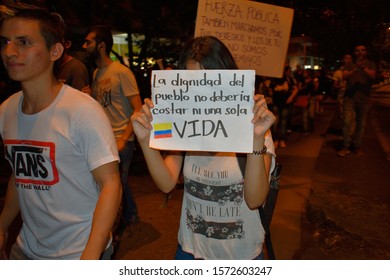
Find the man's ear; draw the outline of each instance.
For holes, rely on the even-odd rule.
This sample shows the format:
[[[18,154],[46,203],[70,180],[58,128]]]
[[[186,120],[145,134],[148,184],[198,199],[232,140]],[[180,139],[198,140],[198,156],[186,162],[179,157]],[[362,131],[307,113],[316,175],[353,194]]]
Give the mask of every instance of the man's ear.
[[[64,46],[62,44],[58,43],[56,43],[51,49],[51,60],[54,61],[58,60],[62,55],[64,51]]]
[[[98,48],[99,52],[104,49],[105,49],[105,44],[106,43],[103,42],[99,43],[99,44]]]
[[[70,49],[71,45],[72,47],[72,42],[70,40],[66,40],[64,44],[64,48],[66,49]]]

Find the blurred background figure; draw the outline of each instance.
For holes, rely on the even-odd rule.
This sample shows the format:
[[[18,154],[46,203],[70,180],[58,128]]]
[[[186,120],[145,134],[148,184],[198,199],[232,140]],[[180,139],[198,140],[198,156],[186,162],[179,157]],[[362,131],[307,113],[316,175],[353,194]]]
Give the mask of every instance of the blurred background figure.
[[[338,107],[338,113],[340,118],[342,119],[343,117],[343,103],[344,95],[346,87],[346,82],[343,76],[344,65],[349,64],[352,62],[352,55],[347,53],[343,57],[341,65],[333,74],[333,88],[336,92],[336,96]]]
[[[354,62],[344,65],[343,76],[346,81],[346,89],[344,97],[343,106],[344,110],[343,115],[343,147],[337,154],[342,157],[350,154],[350,149],[353,148],[358,156],[364,156],[364,153],[361,149],[362,140],[365,130],[366,120],[370,107],[370,97],[373,82],[376,77],[376,66],[374,62],[368,59],[367,55],[368,55],[366,46],[363,44],[357,44],[354,50],[355,58]],[[355,121],[356,127],[353,135],[350,134],[352,125]]]
[[[90,59],[93,60],[97,67],[94,72],[91,90],[91,94],[102,106],[110,120],[116,140],[120,158],[120,169],[123,192],[122,207],[118,224],[114,232],[114,241],[119,242],[122,234],[127,227],[131,224],[139,221],[138,209],[129,184],[129,169],[134,155],[135,145],[135,137],[133,131],[133,127],[130,118],[132,114],[141,108],[142,104],[136,79],[132,71],[126,66],[117,61],[113,61],[110,56],[113,45],[113,39],[111,30],[107,26],[101,25],[91,27],[86,33],[85,40],[83,47]]]
[[[288,145],[286,144],[287,138],[287,126],[288,122],[290,107],[298,91],[295,81],[292,77],[291,73],[291,69],[289,66],[285,66],[283,76],[282,78],[275,78],[272,80],[270,88],[272,89],[272,104],[271,109],[275,116],[276,116],[276,120],[272,127],[272,132],[275,142],[275,148],[279,147],[284,148]]]
[[[302,116],[302,121],[301,126],[303,135],[306,135],[314,130],[314,119],[316,98],[314,94],[314,74],[312,69],[304,69],[303,72],[303,82],[300,86],[294,105],[297,108],[301,110]]]
[[[72,39],[72,34],[71,29],[67,28],[65,33],[64,42],[64,47],[65,49],[63,55],[59,61],[58,61],[56,74],[59,81],[62,83],[72,86],[72,87],[84,92],[90,94],[90,80],[89,73],[86,67],[82,61],[75,57],[71,55]]]

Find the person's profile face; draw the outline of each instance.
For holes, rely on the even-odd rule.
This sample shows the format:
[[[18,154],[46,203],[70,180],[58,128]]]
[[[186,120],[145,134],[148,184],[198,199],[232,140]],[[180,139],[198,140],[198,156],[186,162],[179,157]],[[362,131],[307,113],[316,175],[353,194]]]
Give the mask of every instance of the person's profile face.
[[[96,34],[93,32],[92,32],[88,34],[87,35],[84,41],[83,48],[88,55],[89,58],[94,60],[98,58],[99,57],[99,53],[97,44],[95,38]]]

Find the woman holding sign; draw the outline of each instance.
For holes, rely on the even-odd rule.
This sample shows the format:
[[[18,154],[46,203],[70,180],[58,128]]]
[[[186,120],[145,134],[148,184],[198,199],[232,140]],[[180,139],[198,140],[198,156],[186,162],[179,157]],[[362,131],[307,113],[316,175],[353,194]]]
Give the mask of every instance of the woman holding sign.
[[[264,238],[264,231],[257,208],[263,204],[269,191],[269,176],[271,168],[274,164],[274,147],[269,130],[275,120],[274,114],[268,110],[264,97],[260,95],[254,95],[254,115],[252,122],[254,126],[253,145],[253,153],[246,154],[246,161],[245,172],[241,172],[236,153],[199,151],[176,152],[170,152],[163,158],[158,150],[150,149],[149,144],[152,118],[151,109],[155,106],[150,99],[146,99],[142,109],[132,117],[133,127],[141,147],[151,175],[157,186],[164,192],[168,193],[174,189],[180,173],[183,162],[184,186],[184,196],[178,238],[179,244],[175,259],[263,259],[262,249]],[[237,69],[237,65],[228,49],[221,41],[214,37],[207,36],[193,39],[185,48],[179,62],[179,68],[190,70],[213,69]]]

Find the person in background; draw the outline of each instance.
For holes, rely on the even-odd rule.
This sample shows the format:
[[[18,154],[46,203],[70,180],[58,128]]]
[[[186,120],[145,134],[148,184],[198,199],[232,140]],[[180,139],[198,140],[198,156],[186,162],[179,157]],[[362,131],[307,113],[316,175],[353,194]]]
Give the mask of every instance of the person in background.
[[[346,90],[344,95],[343,110],[343,148],[338,152],[338,156],[343,157],[349,154],[352,147],[356,153],[360,157],[365,155],[361,148],[362,140],[365,129],[366,121],[370,106],[370,94],[372,90],[372,86],[373,82],[376,77],[376,66],[374,62],[368,59],[367,54],[367,47],[363,44],[357,44],[354,49],[355,61],[351,63],[345,64],[343,72],[343,77],[346,81]],[[353,135],[351,137],[351,128],[355,122],[355,130]]]
[[[126,227],[132,223],[137,223],[139,220],[138,209],[129,185],[129,169],[134,154],[135,146],[135,139],[132,124],[130,118],[132,114],[141,108],[142,104],[135,76],[129,68],[122,64],[111,59],[110,55],[113,45],[113,39],[111,31],[107,26],[99,25],[90,28],[86,33],[85,40],[83,47],[90,59],[94,61],[97,67],[93,74],[91,94],[101,105],[109,118],[116,140],[120,158],[120,167],[121,179],[123,190],[123,197],[121,215],[121,219],[116,231],[116,240],[117,242]]]
[[[313,89],[312,94],[314,98],[314,113],[319,113],[323,112],[323,109],[322,102],[325,95],[323,90],[321,86],[321,79],[317,76],[316,75],[313,79]]]
[[[274,164],[274,149],[270,129],[275,120],[275,116],[268,110],[264,97],[260,95],[254,95],[255,104],[253,109],[254,115],[252,122],[254,126],[253,145],[253,153],[246,154],[246,163],[244,175],[240,170],[237,153],[222,152],[190,151],[184,153],[177,151],[171,151],[163,158],[159,150],[149,148],[149,140],[152,120],[151,109],[155,106],[150,99],[146,99],[141,110],[132,116],[133,128],[141,147],[151,175],[159,189],[167,194],[175,187],[183,163],[184,185],[184,193],[178,238],[179,243],[176,254],[175,259],[263,259],[262,249],[264,238],[264,231],[257,208],[263,204],[269,191],[269,176]],[[189,70],[214,69],[237,69],[237,65],[227,47],[217,38],[210,36],[194,38],[185,47],[180,58],[178,68]],[[228,177],[221,179],[206,178],[211,182],[205,185],[201,174],[208,172],[214,172],[227,171]],[[213,209],[217,212],[232,208],[237,209],[231,216],[222,218],[218,215],[213,216],[207,215],[206,211],[196,211],[200,209]],[[198,166],[199,173],[193,171],[193,166]],[[195,210],[193,203],[197,205]]]
[[[304,70],[300,64],[298,64],[297,63],[296,68],[292,73],[295,80],[297,84],[299,90],[304,82]]]
[[[342,64],[339,69],[336,70],[333,74],[333,88],[336,92],[336,98],[337,100],[339,117],[343,120],[343,105],[344,95],[346,88],[346,82],[344,78],[343,77],[343,72],[344,66],[349,64],[353,61],[352,56],[352,55],[348,53],[344,55],[342,60]]]
[[[318,70],[314,71],[314,75],[313,79],[315,86],[314,92],[315,98],[315,113],[322,113],[324,109],[323,108],[323,103],[325,99],[327,94],[329,94],[329,83],[330,85],[329,79],[326,73],[327,73],[327,69],[320,69],[322,70]]]
[[[255,94],[258,94],[263,95],[266,100],[266,102],[269,108],[272,104],[272,90],[270,86],[271,86],[271,78],[269,77],[262,76],[256,75],[255,80]]]
[[[70,54],[70,49],[72,45],[72,34],[70,29],[66,28],[64,40],[64,47],[65,49],[63,55],[58,62],[58,66],[56,70],[56,75],[59,81],[70,86],[86,93],[90,94],[90,82],[89,73],[86,67],[82,61],[75,57]]]
[[[272,95],[272,111],[276,117],[276,121],[272,127],[272,133],[275,140],[275,148],[279,147],[283,148],[287,147],[286,140],[287,142],[287,128],[290,109],[290,106],[294,100],[295,96],[297,95],[298,91],[295,81],[292,77],[291,73],[291,69],[289,66],[285,66],[283,76],[282,78],[274,78],[271,83]]]
[[[303,72],[303,76],[304,78],[303,83],[298,92],[298,96],[305,100],[304,104],[300,105],[302,112],[302,119],[303,135],[307,135],[314,130],[314,122],[315,106],[316,98],[314,92],[314,77],[312,69],[305,69]]]
[[[2,103],[0,107],[0,134],[3,139],[5,155],[13,170],[8,186],[4,206],[0,216],[0,256],[4,260],[8,229],[20,211],[22,222],[22,226],[16,241],[12,247],[9,258],[18,260],[37,259],[109,259],[112,252],[110,233],[120,204],[121,192],[118,164],[119,159],[114,138],[109,121],[101,107],[93,98],[59,82],[56,78],[53,70],[55,62],[59,60],[64,50],[63,41],[64,25],[59,15],[51,13],[40,7],[18,3],[0,7],[0,15],[1,21],[0,34],[1,56],[10,78],[21,83],[21,90]]]

